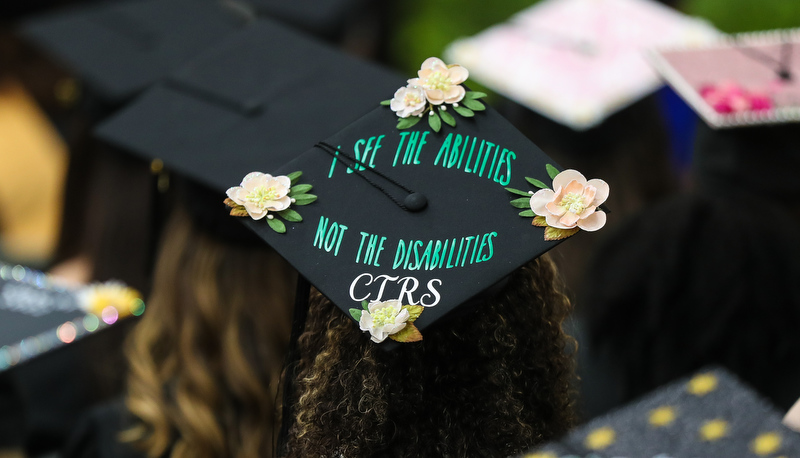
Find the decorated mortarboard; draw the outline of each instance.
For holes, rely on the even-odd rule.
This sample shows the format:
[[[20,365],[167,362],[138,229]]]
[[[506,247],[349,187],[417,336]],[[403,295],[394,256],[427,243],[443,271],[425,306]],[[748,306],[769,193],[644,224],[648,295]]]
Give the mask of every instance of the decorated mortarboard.
[[[730,373],[720,368],[709,368],[660,389],[627,406],[593,420],[574,431],[557,443],[547,445],[521,456],[527,458],[567,458],[586,457],[609,458],[613,457],[660,458],[724,457],[729,458],[784,457],[800,456],[800,435],[782,425],[780,412]]]
[[[157,162],[212,189],[223,192],[250,171],[260,168],[275,168],[302,153],[317,139],[329,136],[368,110],[373,104],[372,100],[393,89],[402,79],[389,71],[345,54],[276,22],[261,19],[205,52],[195,60],[169,75],[164,84],[157,85],[100,125],[96,132],[99,138],[124,150]]]
[[[204,49],[247,24],[249,19],[233,8],[226,7],[223,2],[188,0],[138,0],[82,6],[37,17],[21,24],[20,33],[68,67],[97,96],[106,103],[115,104],[123,102],[177,68]]]
[[[127,317],[142,315],[145,306],[138,292],[118,282],[109,282],[78,287],[63,287],[47,275],[20,265],[11,265],[0,263],[0,373],[15,367],[20,364],[108,327]]]
[[[246,176],[240,185],[229,188],[226,203],[258,234],[361,328],[369,339],[390,350],[395,341],[411,342],[423,339],[426,329],[472,298],[504,279],[515,269],[549,250],[561,240],[583,229],[591,231],[602,228],[607,216],[599,207],[609,194],[608,184],[598,179],[588,180],[576,170],[559,171],[551,159],[480,99],[486,94],[466,90],[462,83],[469,77],[466,68],[429,57],[415,77],[404,86],[383,95],[395,96],[332,136],[320,139],[300,157],[268,174],[257,172]]]
[[[668,7],[651,0],[544,0],[512,17],[508,22],[490,28],[472,37],[457,40],[448,47],[445,56],[469,67],[476,81],[541,114],[577,130],[584,130],[599,124],[608,116],[656,90],[661,84],[657,74],[648,66],[644,51],[650,47],[669,45],[687,45],[707,42],[718,34],[707,22],[686,16]]]
[[[792,29],[742,34],[723,37],[705,46],[688,49],[671,48],[652,53],[653,64],[667,81],[696,112],[713,128],[724,128],[742,126],[776,124],[800,121],[800,29]]]

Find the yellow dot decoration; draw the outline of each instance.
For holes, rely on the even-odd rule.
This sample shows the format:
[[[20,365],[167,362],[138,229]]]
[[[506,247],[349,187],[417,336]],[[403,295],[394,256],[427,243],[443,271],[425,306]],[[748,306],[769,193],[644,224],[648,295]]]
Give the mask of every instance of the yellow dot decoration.
[[[551,452],[536,452],[538,453],[527,454],[522,457],[524,458],[557,458],[559,457],[555,454]]]
[[[728,432],[728,424],[726,421],[719,419],[716,419],[705,422],[699,431],[701,440],[712,442],[727,436]]]
[[[650,425],[656,427],[661,427],[668,426],[673,423],[677,416],[676,412],[674,408],[670,406],[661,406],[661,407],[651,410],[649,416],[648,420]]]
[[[762,433],[754,439],[750,445],[751,450],[756,454],[762,456],[772,454],[779,450],[782,440],[781,436],[777,432]]]
[[[602,427],[596,429],[587,435],[584,443],[587,448],[591,450],[601,450],[606,448],[614,443],[616,439],[616,433],[611,427]]]
[[[717,388],[718,384],[718,380],[716,376],[710,373],[696,375],[688,382],[687,389],[688,392],[697,396],[704,396]]]

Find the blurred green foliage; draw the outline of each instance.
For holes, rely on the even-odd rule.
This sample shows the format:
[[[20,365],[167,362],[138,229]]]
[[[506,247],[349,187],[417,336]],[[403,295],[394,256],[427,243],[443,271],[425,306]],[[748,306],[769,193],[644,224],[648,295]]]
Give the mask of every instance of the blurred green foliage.
[[[391,35],[388,48],[389,60],[395,68],[412,77],[426,58],[433,56],[441,57],[448,44],[461,37],[472,36],[491,26],[504,21],[516,13],[535,4],[540,0],[400,0],[391,5],[394,31]],[[688,14],[705,18],[719,29],[727,33],[784,28],[800,27],[800,0],[678,0],[664,2],[670,4],[677,3],[678,9]],[[484,91],[493,96],[493,92],[470,79],[469,85],[472,89]]]
[[[800,27],[800,0],[682,0],[678,5],[680,9],[688,14],[705,18],[725,33],[733,33],[781,28],[789,28]]]
[[[389,47],[390,59],[395,67],[411,75],[416,74],[420,64],[427,58],[433,56],[441,57],[446,46],[457,38],[474,35],[488,27],[504,21],[517,12],[538,2],[529,0],[403,0],[394,2],[392,16],[396,30],[390,40]]]
[[[423,60],[431,56],[441,56],[447,45],[455,39],[473,35],[493,25],[504,21],[517,12],[537,3],[537,0],[403,0],[394,2],[391,8],[395,31],[391,36],[389,46],[390,59],[396,68],[413,75]],[[722,31],[730,33],[778,28],[800,27],[800,0],[678,0],[677,7],[688,14],[705,18]]]

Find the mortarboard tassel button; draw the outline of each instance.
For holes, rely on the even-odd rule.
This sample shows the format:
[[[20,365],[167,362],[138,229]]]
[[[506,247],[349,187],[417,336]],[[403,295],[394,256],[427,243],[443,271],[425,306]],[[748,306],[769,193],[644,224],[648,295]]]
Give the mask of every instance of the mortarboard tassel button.
[[[403,203],[407,210],[414,212],[422,211],[427,205],[427,199],[422,193],[414,192],[405,197]]]

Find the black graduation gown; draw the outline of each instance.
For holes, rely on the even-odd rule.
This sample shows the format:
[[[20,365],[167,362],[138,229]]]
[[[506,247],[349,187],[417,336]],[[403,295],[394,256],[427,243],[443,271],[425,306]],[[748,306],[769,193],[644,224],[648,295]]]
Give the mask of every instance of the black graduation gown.
[[[62,454],[62,458],[145,458],[146,454],[119,440],[120,433],[130,427],[133,423],[133,418],[120,399],[110,403],[103,404],[89,411],[77,424]]]

